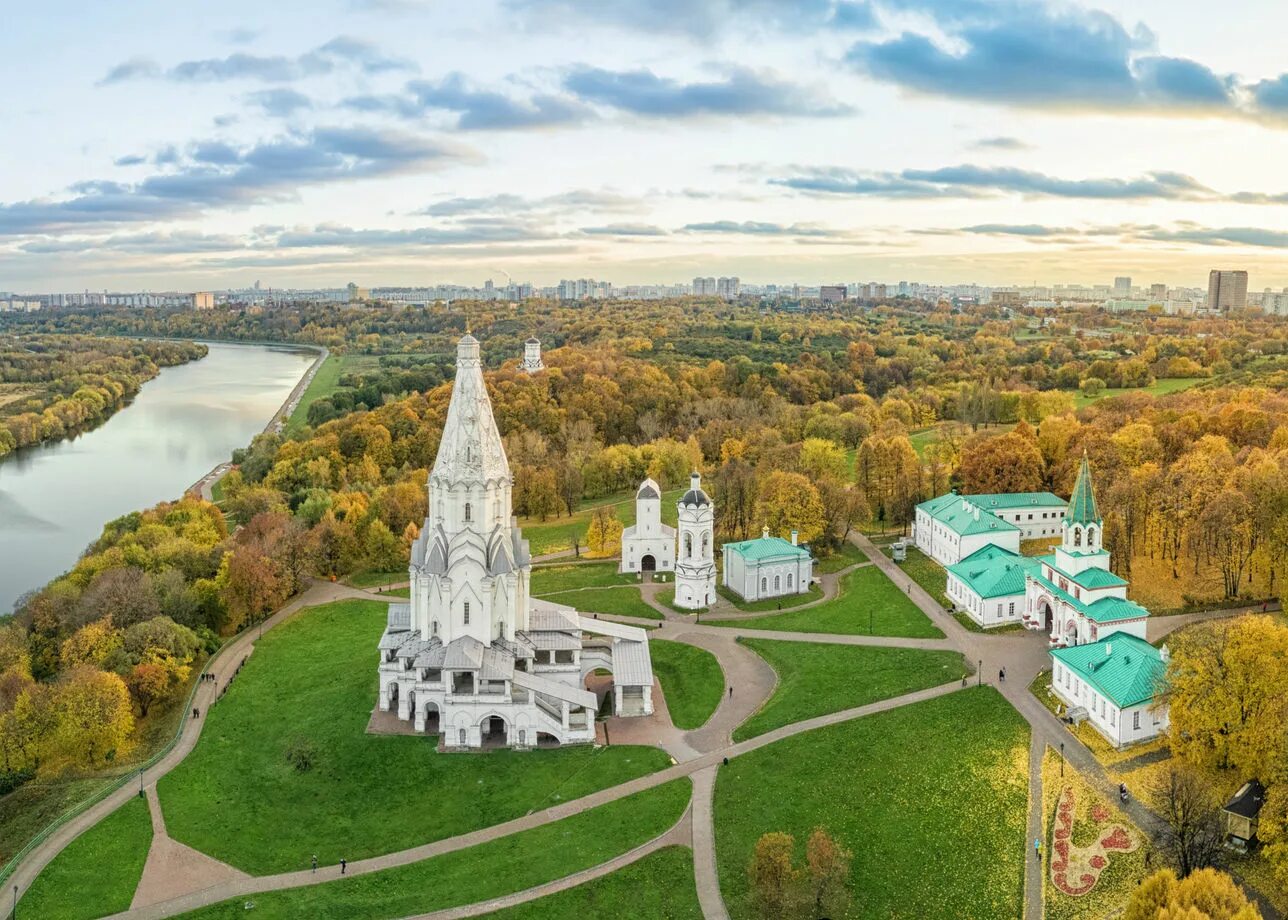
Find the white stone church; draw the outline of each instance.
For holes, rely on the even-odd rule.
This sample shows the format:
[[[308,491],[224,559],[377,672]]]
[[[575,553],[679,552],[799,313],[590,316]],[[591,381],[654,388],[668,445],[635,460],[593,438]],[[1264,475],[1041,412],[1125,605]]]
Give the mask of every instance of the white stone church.
[[[677,502],[678,529],[661,523],[661,491],[657,482],[650,478],[642,483],[636,493],[636,523],[622,531],[620,571],[640,573],[675,571],[675,604],[683,609],[698,610],[709,606],[716,600],[716,569],[714,557],[714,504],[702,488],[700,474],[694,471],[690,478],[690,488]]]
[[[415,730],[439,735],[444,749],[457,750],[491,747],[532,748],[540,745],[594,742],[597,696],[585,688],[586,676],[600,668],[613,673],[613,713],[624,716],[651,714],[653,677],[646,631],[580,615],[573,608],[529,597],[531,562],[528,545],[511,514],[512,478],[482,374],[479,342],[468,334],[458,344],[457,371],[438,454],[429,477],[428,512],[410,560],[411,603],[390,605],[387,627],[379,642],[379,708],[413,723]]]

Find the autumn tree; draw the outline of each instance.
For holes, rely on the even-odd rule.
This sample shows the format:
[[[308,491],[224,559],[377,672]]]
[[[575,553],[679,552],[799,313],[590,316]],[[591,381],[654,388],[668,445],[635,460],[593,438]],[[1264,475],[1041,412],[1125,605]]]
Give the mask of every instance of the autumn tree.
[[[57,726],[51,740],[53,757],[56,761],[91,767],[99,767],[124,747],[134,727],[134,721],[129,693],[124,682],[117,675],[82,665],[67,674],[57,688],[54,709],[57,715]]]
[[[1180,879],[1169,869],[1160,870],[1147,878],[1132,892],[1121,920],[1263,920],[1255,904],[1251,903],[1229,875],[1206,867]]]
[[[864,500],[878,521],[889,522],[902,526],[912,519],[913,509],[921,497],[921,465],[914,449],[906,434],[883,429],[863,440],[856,454],[855,481]]]
[[[601,558],[620,554],[623,524],[610,506],[601,506],[596,508],[587,527],[586,540],[590,553]]]
[[[111,614],[102,619],[85,625],[74,633],[63,642],[60,651],[60,667],[64,670],[70,670],[79,665],[86,664],[101,669],[110,656],[122,647],[121,633],[113,627]]]
[[[1166,828],[1160,839],[1161,847],[1182,877],[1216,864],[1225,842],[1219,802],[1215,799],[1208,782],[1190,767],[1175,766],[1157,780],[1151,792],[1160,809]]]
[[[818,491],[812,483],[802,474],[779,471],[767,475],[759,485],[755,510],[755,519],[768,529],[772,535],[785,536],[795,529],[801,542],[810,543],[822,536],[825,530],[827,519]]]
[[[782,832],[770,832],[761,836],[756,844],[747,870],[752,904],[758,915],[766,920],[779,920],[792,914],[796,909],[800,896],[799,887],[800,873],[793,865],[794,837]]]
[[[963,491],[968,494],[1029,492],[1042,490],[1044,471],[1042,455],[1035,441],[1010,432],[1005,434],[970,441],[963,447],[958,473]]]
[[[722,464],[713,477],[713,499],[717,515],[716,528],[718,532],[735,540],[746,539],[752,532],[757,490],[755,471],[735,453]]]
[[[849,890],[851,853],[843,848],[821,827],[816,827],[807,841],[806,855],[807,877],[815,917],[841,917],[847,914],[851,899]]]
[[[849,478],[848,462],[845,451],[836,443],[820,438],[807,438],[801,445],[799,461],[800,471],[813,481],[817,482],[824,479],[844,480]]]

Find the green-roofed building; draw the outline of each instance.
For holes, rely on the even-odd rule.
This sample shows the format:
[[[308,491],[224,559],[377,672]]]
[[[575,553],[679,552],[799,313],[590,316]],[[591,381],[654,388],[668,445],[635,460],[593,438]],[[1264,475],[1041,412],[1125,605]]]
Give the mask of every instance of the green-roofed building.
[[[723,563],[723,584],[746,601],[753,601],[808,592],[812,578],[813,558],[807,547],[799,545],[797,533],[793,530],[790,541],[770,534],[766,527],[761,538],[722,545]]]
[[[1018,554],[1021,541],[1057,537],[1061,531],[1061,522],[1066,510],[1066,502],[1051,492],[997,493],[966,495],[951,492],[921,503],[915,509],[913,538],[919,550],[942,565],[947,566],[960,562],[986,546],[999,546]]]
[[[1152,739],[1168,729],[1167,705],[1160,701],[1165,682],[1168,657],[1167,648],[1156,649],[1141,637],[1119,633],[1092,643],[1052,650],[1052,689],[1076,720],[1084,717],[1115,747]]]
[[[1020,622],[1025,608],[1026,583],[1028,575],[1039,568],[1038,560],[1024,556],[1000,546],[989,545],[975,552],[960,562],[947,567],[946,593],[956,607],[971,617],[977,624],[986,629]]]

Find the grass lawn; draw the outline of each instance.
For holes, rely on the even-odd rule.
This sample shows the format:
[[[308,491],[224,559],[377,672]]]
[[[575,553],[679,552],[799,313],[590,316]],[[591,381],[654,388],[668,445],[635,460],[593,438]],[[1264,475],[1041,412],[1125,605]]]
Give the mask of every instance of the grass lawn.
[[[717,586],[717,594],[742,612],[766,612],[793,609],[820,600],[824,594],[818,585],[811,584],[808,591],[802,594],[793,594],[757,601],[745,601],[730,589],[722,585]]]
[[[211,493],[213,501],[217,504],[222,504],[225,498],[223,481],[224,477],[222,476],[211,485]]]
[[[152,829],[147,802],[136,797],[129,800],[114,812],[75,839],[49,863],[32,885],[21,897],[18,915],[46,920],[89,920],[128,909],[143,871],[152,838]]]
[[[698,728],[706,722],[718,706],[725,688],[724,675],[716,657],[704,649],[678,642],[651,638],[649,645],[654,673],[662,687],[673,723],[680,729],[689,730]]]
[[[532,570],[530,593],[535,596],[589,587],[604,587],[618,585],[633,585],[638,583],[638,576],[632,573],[618,573],[616,561],[587,563],[562,563],[534,566]]]
[[[898,563],[899,568],[909,577],[932,596],[946,609],[951,608],[951,603],[946,594],[946,570],[932,559],[909,543],[906,560],[902,563]]]
[[[596,508],[606,505],[612,507],[624,527],[635,524],[635,499],[636,489],[583,503],[576,513],[544,521],[531,518],[520,518],[518,522],[534,556],[572,549],[572,532],[576,532],[584,545],[586,529]],[[676,503],[688,486],[682,489],[669,490],[662,494],[661,511],[662,522],[670,526],[676,526],[678,511]]]
[[[760,710],[734,731],[733,741],[746,740],[784,725],[894,697],[956,680],[970,672],[963,658],[958,652],[816,644],[744,638],[740,641],[767,661],[778,675],[778,683],[773,694]]]
[[[966,918],[1012,918],[1021,916],[1028,791],[1028,725],[993,688],[969,688],[940,698],[794,736],[733,760],[719,770],[715,795],[716,854],[722,891],[732,918],[751,918],[746,868],[756,841],[767,832],[783,830],[796,838],[798,864],[803,864],[805,842],[813,828],[820,825],[852,853],[852,917],[886,920],[893,917],[931,920]]]
[[[263,874],[302,868],[314,852],[325,865],[390,852],[490,825],[660,769],[669,761],[662,751],[643,747],[595,748],[580,746],[540,752],[540,756],[505,750],[470,756],[436,753],[432,737],[367,735],[364,731],[376,701],[375,647],[384,625],[387,604],[356,599],[308,609],[265,635],[226,695],[204,717],[208,720],[196,749],[158,785],[170,836],[248,872]],[[285,752],[299,738],[315,746],[318,758],[310,771],[300,773],[286,761]],[[406,794],[417,793],[414,815],[405,821]]]
[[[247,898],[238,897],[181,916],[189,920],[210,920],[246,916],[245,901],[254,900],[256,920],[291,920],[302,917],[324,920],[395,918],[477,902],[530,888],[590,868],[661,835],[677,821],[688,804],[692,789],[688,779],[680,779],[565,819],[485,843],[404,866],[309,887],[261,893]]]
[[[365,571],[356,573],[344,579],[344,583],[356,588],[370,588],[398,582],[405,582],[409,580],[409,573],[407,569],[393,571]]]
[[[693,871],[692,851],[685,847],[668,846],[614,873],[567,890],[527,903],[484,915],[491,920],[585,920],[589,918],[613,918],[617,920],[699,920],[703,916],[697,897]]]
[[[300,433],[307,425],[307,415],[309,406],[317,400],[329,397],[341,388],[340,378],[350,372],[375,369],[379,364],[380,356],[372,355],[345,355],[329,354],[312,379],[287,422],[284,432],[286,437],[292,437]]]
[[[382,593],[388,596],[395,597],[406,598],[410,598],[410,586],[392,589],[391,589]]]
[[[593,588],[542,595],[540,599],[571,606],[583,613],[595,613],[662,620],[662,614],[644,602],[638,588],[627,586],[604,588]]]
[[[711,620],[706,624],[732,628],[862,635],[877,635],[919,638],[942,638],[943,634],[907,596],[878,567],[872,566],[855,570],[842,578],[839,595],[830,601],[799,611],[757,618],[737,620]]]
[[[1148,387],[1136,388],[1107,388],[1100,395],[1093,397],[1088,397],[1080,391],[1074,394],[1076,408],[1082,408],[1100,400],[1131,393],[1142,393],[1154,396],[1163,396],[1182,391],[1204,382],[1210,378],[1158,378],[1154,384]]]
[[[867,555],[858,547],[847,540],[836,550],[829,555],[818,559],[813,568],[814,574],[818,575],[834,573],[848,567],[868,560]]]
[[[1096,793],[1075,770],[1066,768],[1061,776],[1059,755],[1048,747],[1043,762],[1043,877],[1046,920],[1099,920],[1117,915],[1139,883],[1148,873],[1145,867],[1145,855],[1149,845],[1147,840],[1114,803]],[[1141,845],[1132,852],[1112,852],[1107,856],[1108,862],[1094,888],[1080,897],[1072,897],[1052,885],[1050,868],[1057,803],[1064,786],[1071,786],[1076,792],[1077,802],[1071,839],[1075,847],[1089,846],[1109,826],[1119,824],[1129,829]],[[1108,815],[1104,822],[1095,822],[1091,812],[1098,803]]]

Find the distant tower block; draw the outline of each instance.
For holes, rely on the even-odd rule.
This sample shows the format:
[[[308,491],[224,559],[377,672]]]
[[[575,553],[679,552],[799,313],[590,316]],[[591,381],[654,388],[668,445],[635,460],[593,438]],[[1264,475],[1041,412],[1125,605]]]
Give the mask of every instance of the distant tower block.
[[[521,367],[526,373],[535,373],[545,368],[541,355],[541,343],[536,337],[527,339],[525,343],[524,356]]]

